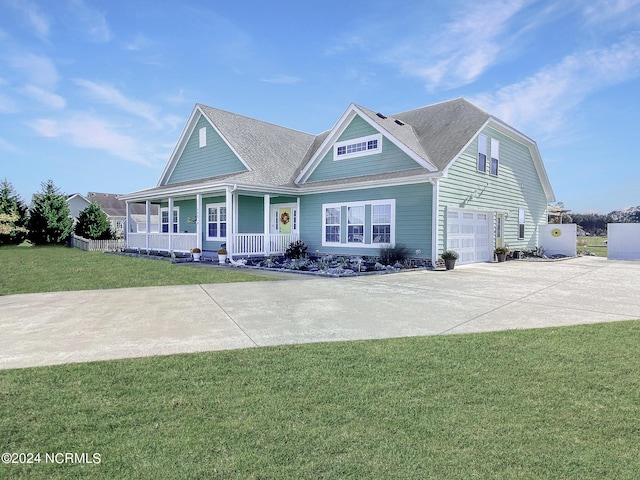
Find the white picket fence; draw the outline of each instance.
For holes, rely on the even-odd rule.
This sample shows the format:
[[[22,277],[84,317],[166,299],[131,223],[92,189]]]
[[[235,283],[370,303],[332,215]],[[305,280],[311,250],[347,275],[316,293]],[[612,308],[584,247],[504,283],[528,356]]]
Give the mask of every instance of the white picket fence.
[[[114,251],[125,247],[125,243],[123,239],[115,240],[92,240],[77,236],[72,233],[71,239],[73,247],[88,251]]]

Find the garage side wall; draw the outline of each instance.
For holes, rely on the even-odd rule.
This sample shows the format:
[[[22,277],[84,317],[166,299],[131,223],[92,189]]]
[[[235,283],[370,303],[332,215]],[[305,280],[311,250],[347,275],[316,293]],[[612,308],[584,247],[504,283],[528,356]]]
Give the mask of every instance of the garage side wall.
[[[487,172],[480,172],[477,167],[478,141],[477,136],[449,168],[446,177],[440,180],[439,193],[439,219],[438,251],[442,252],[447,246],[447,210],[451,208],[493,212],[494,222],[497,213],[503,214],[504,222],[504,242],[512,249],[534,248],[538,243],[539,226],[547,223],[547,200],[530,151],[529,147],[498,130],[487,127],[481,133],[487,136],[487,160],[489,166],[491,155],[490,148],[492,138],[499,141],[499,164],[497,176],[490,174],[488,165]],[[519,211],[522,207],[525,213],[524,238],[519,238]],[[496,233],[490,232],[492,243]]]

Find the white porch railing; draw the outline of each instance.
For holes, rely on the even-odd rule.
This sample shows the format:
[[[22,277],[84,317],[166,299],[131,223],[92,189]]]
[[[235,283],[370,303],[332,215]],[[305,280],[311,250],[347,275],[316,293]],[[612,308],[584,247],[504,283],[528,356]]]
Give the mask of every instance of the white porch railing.
[[[266,235],[268,238],[268,250],[265,249],[265,234],[256,234],[250,233],[248,234],[236,234],[232,235],[232,243],[231,250],[233,254],[242,255],[251,255],[280,254],[284,253],[291,242],[299,239],[299,234],[272,234]]]
[[[236,234],[232,235],[231,253],[239,255],[251,255],[284,254],[290,243],[299,239],[299,234],[269,234],[269,235],[248,233],[250,234]],[[150,249],[155,250],[166,251],[170,251],[169,236],[167,233],[129,233],[127,241],[128,248]],[[197,234],[176,233],[172,235],[172,241],[171,250],[178,252],[188,252],[197,246]],[[268,249],[265,251],[265,237],[267,237],[267,245]],[[147,235],[149,239],[149,243],[147,248]]]
[[[175,233],[171,235],[171,246],[169,239],[169,234],[165,233],[129,233],[127,242],[128,248],[135,248],[170,251],[171,250],[178,252],[188,252],[197,246],[197,238],[196,234]],[[147,235],[149,238],[149,243],[147,248]]]

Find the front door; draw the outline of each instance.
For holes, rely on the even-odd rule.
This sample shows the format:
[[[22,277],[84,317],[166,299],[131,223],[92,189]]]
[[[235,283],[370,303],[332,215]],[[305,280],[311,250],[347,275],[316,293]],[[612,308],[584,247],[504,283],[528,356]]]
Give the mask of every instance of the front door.
[[[298,234],[298,219],[297,204],[277,204],[275,205],[271,205],[271,210],[270,233],[273,234],[279,233],[280,234]]]
[[[503,245],[504,222],[504,218],[503,214],[499,213],[496,216],[495,240],[495,247],[502,247]]]

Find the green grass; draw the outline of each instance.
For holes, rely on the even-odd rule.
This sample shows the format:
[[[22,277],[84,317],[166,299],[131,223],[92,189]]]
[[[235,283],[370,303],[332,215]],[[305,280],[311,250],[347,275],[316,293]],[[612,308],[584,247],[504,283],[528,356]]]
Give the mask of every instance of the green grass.
[[[243,272],[203,268],[172,264],[166,261],[119,256],[97,252],[89,252],[63,247],[6,247],[0,247],[0,294],[34,293],[62,291],[192,284],[202,284],[268,280],[268,278]]]
[[[600,257],[607,257],[607,247],[606,243],[607,237],[602,237],[591,236],[587,237],[578,237],[577,242],[577,248],[578,252],[586,250],[590,251],[596,255]]]
[[[539,479],[637,479],[640,471],[640,320],[573,327],[463,335],[289,346],[0,371],[0,452],[46,452],[100,453],[100,465],[0,465],[0,477],[39,479],[74,478],[114,479],[201,478],[248,479],[315,478],[394,479]]]

